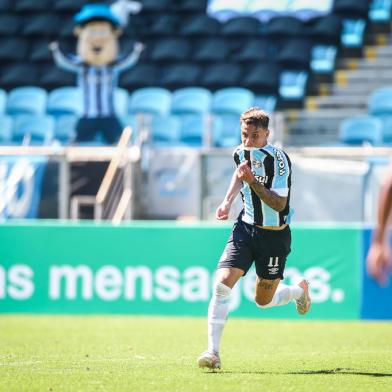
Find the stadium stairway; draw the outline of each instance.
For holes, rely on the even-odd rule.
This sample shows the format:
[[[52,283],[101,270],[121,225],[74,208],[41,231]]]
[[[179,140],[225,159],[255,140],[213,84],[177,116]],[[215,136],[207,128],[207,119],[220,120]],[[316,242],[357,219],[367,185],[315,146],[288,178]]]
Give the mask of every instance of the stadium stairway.
[[[367,43],[364,47],[360,58],[352,57],[352,52],[339,58],[334,74],[330,76],[330,80],[313,81],[310,93],[305,102],[304,110],[286,110],[287,137],[286,143],[292,145],[306,145],[335,143],[338,139],[339,124],[346,118],[355,116],[366,115],[368,110],[368,100],[371,93],[376,89],[387,86],[392,86],[392,39],[390,33],[369,32],[367,39]]]

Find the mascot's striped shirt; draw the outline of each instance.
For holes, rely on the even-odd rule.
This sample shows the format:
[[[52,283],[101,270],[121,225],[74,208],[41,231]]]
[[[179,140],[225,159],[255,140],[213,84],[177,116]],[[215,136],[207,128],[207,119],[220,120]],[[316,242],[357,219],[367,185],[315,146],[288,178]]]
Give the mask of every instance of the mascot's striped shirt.
[[[54,51],[54,60],[59,67],[69,71],[77,73],[78,77],[78,87],[81,88],[84,102],[84,106],[83,117],[87,118],[108,117],[115,116],[114,100],[113,95],[118,84],[118,77],[121,72],[131,67],[138,61],[139,55],[134,52],[124,58],[105,66],[93,66],[82,62],[81,59],[75,56],[66,56],[58,49]]]
[[[268,189],[272,190],[280,196],[288,198],[286,206],[284,210],[280,212],[274,210],[262,201],[252,189],[247,182],[243,182],[241,193],[244,207],[240,216],[243,221],[250,224],[260,226],[281,226],[282,224],[289,223],[291,213],[290,206],[291,174],[291,163],[289,158],[283,150],[268,144],[261,148],[248,148],[241,145],[236,148],[233,155],[237,166],[244,161],[248,161],[255,178],[260,182]]]

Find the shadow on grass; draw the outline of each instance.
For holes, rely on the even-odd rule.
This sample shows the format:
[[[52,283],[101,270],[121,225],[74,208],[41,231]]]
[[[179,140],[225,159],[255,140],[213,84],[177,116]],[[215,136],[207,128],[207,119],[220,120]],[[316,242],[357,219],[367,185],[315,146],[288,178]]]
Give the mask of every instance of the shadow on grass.
[[[337,368],[333,369],[311,370],[306,370],[294,372],[279,372],[257,371],[211,371],[207,373],[214,374],[257,374],[264,375],[262,374],[269,375],[325,375],[333,374],[352,375],[360,375],[374,377],[392,377],[392,373],[379,373],[356,371],[355,369],[343,368]]]

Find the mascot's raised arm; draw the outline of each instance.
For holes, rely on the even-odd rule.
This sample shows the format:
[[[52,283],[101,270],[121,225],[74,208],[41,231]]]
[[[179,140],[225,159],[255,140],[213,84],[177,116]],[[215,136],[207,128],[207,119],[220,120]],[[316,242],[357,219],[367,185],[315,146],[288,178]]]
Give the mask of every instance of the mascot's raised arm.
[[[62,69],[77,73],[78,77],[78,87],[82,90],[83,104],[83,116],[78,120],[76,142],[94,141],[97,134],[101,133],[105,142],[111,144],[117,141],[122,131],[122,126],[116,115],[114,107],[114,92],[118,84],[118,77],[120,73],[136,64],[143,49],[143,44],[135,43],[132,53],[124,57],[119,57],[119,45],[118,40],[121,33],[120,22],[107,5],[101,4],[86,4],[74,18],[76,25],[74,32],[78,39],[77,46],[77,56],[64,55],[60,50],[57,42],[53,42],[49,45],[56,63]]]

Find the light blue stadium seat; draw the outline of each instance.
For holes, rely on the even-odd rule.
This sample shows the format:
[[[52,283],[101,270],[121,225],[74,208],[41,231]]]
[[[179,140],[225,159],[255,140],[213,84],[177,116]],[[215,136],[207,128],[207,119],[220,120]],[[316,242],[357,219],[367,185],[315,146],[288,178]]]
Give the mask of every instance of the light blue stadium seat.
[[[335,64],[337,52],[337,47],[333,45],[316,45],[312,48],[311,59],[311,68],[313,72],[320,74],[328,74],[333,72],[335,68]]]
[[[167,89],[156,87],[145,87],[147,88],[136,89],[130,96],[128,110],[129,114],[139,113],[143,113],[157,115],[168,115],[170,111],[171,107],[171,92]]]
[[[11,144],[12,139],[13,121],[12,117],[7,115],[0,115],[0,145],[6,145]]]
[[[180,141],[184,145],[192,147],[215,146],[222,136],[222,122],[220,118],[217,118],[208,114],[189,114],[185,115],[178,115],[181,124]]]
[[[208,112],[211,108],[212,100],[212,93],[207,89],[199,87],[190,87],[179,89],[174,91],[172,95],[172,100],[171,113],[176,114],[199,114]]]
[[[143,116],[132,114],[125,115],[127,116],[121,118],[122,125],[125,127],[129,126],[132,130],[132,135],[131,139],[134,143],[139,137],[143,137],[147,139],[148,134],[142,135],[141,133],[150,123],[151,125],[151,119],[147,118],[147,119]]]
[[[236,17],[245,15],[247,11],[247,6],[250,0],[210,0],[208,3],[207,10],[208,14],[219,20],[219,21],[223,23],[231,19]]]
[[[370,5],[369,14],[369,18],[372,22],[381,23],[390,22],[391,20],[392,14],[391,16],[392,10],[392,0],[372,0]]]
[[[351,48],[360,48],[363,46],[364,34],[366,25],[366,21],[363,19],[343,19],[343,26],[341,36],[341,42],[344,47]]]
[[[51,143],[54,138],[55,124],[54,117],[47,115],[21,115],[14,118],[14,125],[12,142],[20,144],[37,145],[46,145]]]
[[[376,89],[370,96],[368,102],[368,110],[370,114],[375,115],[392,115],[392,86]]]
[[[241,138],[240,119],[238,115],[230,114],[214,114],[215,121],[219,121],[220,127],[218,129],[218,133],[214,134],[213,140],[215,147],[235,147],[241,143]]]
[[[47,113],[48,113],[54,116],[59,116],[69,114],[78,115],[82,115],[82,106],[83,108],[82,95],[80,89],[76,87],[62,87],[53,90],[49,93],[47,107]]]
[[[55,133],[54,138],[62,144],[66,145],[71,143],[75,139],[76,135],[76,127],[78,120],[78,116],[70,114],[66,115],[59,116],[56,120],[55,129]]]
[[[256,95],[254,102],[254,106],[258,107],[267,112],[267,113],[271,113],[275,110],[277,102],[277,97],[273,95],[258,95],[257,97]]]
[[[383,137],[383,142],[391,147],[392,143],[392,113],[389,115],[383,115],[378,117],[382,123],[383,131],[382,129]]]
[[[367,116],[360,117],[355,117],[343,120],[339,128],[339,141],[345,144],[354,145],[361,145],[365,143],[368,143],[372,145],[377,146],[382,144],[383,136],[383,126],[381,120],[375,117]]]
[[[212,104],[211,111],[216,114],[230,114],[239,116],[243,112],[253,106],[255,97],[253,93],[249,89],[241,88],[234,87],[232,88],[226,88],[218,90],[214,93],[213,98]]]
[[[181,125],[180,132],[180,141],[186,145],[193,147],[201,147],[203,144],[206,127],[206,116],[198,114],[189,114],[187,115],[176,116],[179,120]]]
[[[280,76],[279,93],[282,98],[286,100],[300,100],[304,99],[306,92],[306,88],[308,77],[308,71],[293,71],[287,70],[281,72]]]
[[[47,95],[47,91],[39,87],[19,87],[10,91],[7,98],[7,113],[13,115],[27,114],[42,115],[46,112]]]
[[[114,107],[116,115],[121,118],[127,115],[128,109],[128,100],[129,98],[127,90],[123,88],[116,88],[114,95]]]
[[[170,115],[163,116],[157,115],[152,118],[151,123],[151,140],[154,146],[159,147],[176,146],[180,145],[181,129],[181,124],[180,120],[176,116]]]
[[[6,112],[7,98],[7,94],[5,90],[1,89],[0,90],[0,114],[4,114]]]

